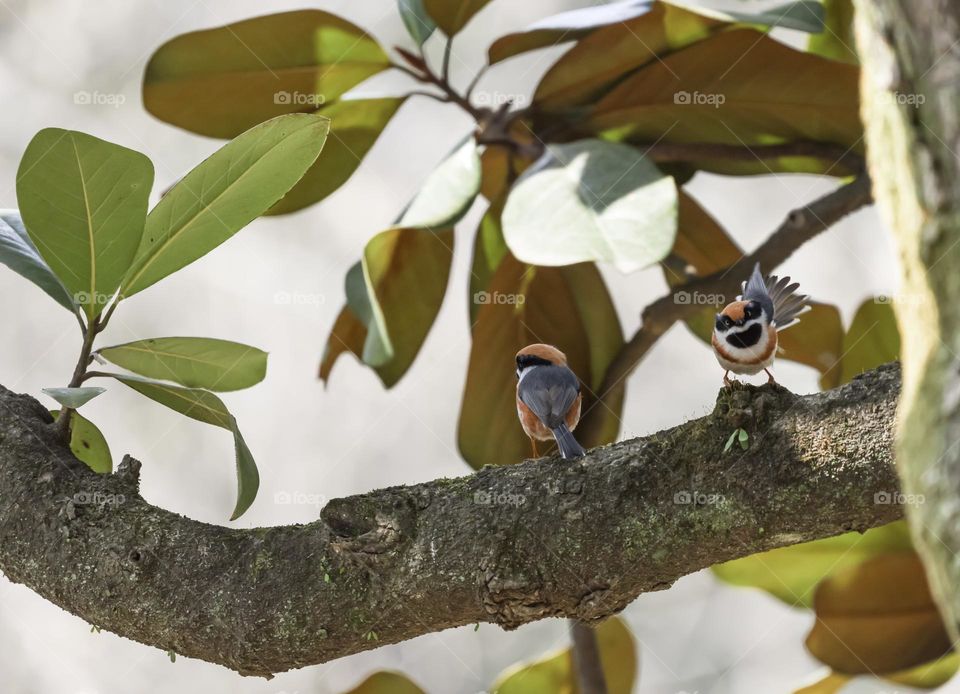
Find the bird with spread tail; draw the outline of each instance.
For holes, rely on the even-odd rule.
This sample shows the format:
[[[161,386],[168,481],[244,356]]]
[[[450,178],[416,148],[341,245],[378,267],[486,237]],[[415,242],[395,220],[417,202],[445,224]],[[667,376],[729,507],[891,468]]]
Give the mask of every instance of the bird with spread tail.
[[[753,375],[765,370],[769,383],[775,383],[775,379],[768,369],[773,365],[778,345],[778,332],[798,322],[798,317],[808,306],[808,296],[795,293],[799,286],[796,282],[791,285],[789,277],[779,278],[772,275],[765,280],[757,263],[747,283],[743,283],[742,296],[728,305],[717,315],[711,341],[717,360],[725,370],[723,381],[727,387],[731,384],[729,373]]]
[[[556,440],[561,456],[566,459],[583,456],[586,452],[571,433],[580,420],[582,398],[579,379],[568,366],[565,354],[553,346],[542,344],[531,344],[519,351],[516,356],[516,370],[518,381],[516,392],[516,403],[518,415],[524,431],[530,439],[534,457],[538,457],[536,441]]]

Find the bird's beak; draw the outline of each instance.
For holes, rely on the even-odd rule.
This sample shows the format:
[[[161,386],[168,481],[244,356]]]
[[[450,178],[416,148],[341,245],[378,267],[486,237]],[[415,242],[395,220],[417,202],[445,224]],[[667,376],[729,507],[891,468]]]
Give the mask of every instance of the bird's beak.
[[[725,328],[722,318],[721,314],[716,314],[715,322],[715,326],[717,330],[722,332]]]

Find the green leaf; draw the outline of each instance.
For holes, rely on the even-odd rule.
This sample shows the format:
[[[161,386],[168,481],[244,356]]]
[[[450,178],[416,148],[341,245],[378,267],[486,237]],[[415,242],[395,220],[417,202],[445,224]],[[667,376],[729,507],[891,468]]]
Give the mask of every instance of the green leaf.
[[[474,138],[470,135],[430,174],[400,219],[398,226],[426,228],[444,227],[454,224],[467,212],[480,190],[482,171],[481,163]]]
[[[107,389],[100,387],[76,387],[68,388],[45,388],[41,390],[64,407],[73,409],[77,409],[96,397],[103,393]]]
[[[951,642],[929,589],[921,561],[915,553],[891,553],[872,557],[859,564],[836,571],[816,588],[814,607],[817,619],[805,642],[807,649],[819,660],[841,674],[875,674],[893,673],[922,664],[951,652]]]
[[[854,8],[852,0],[823,0],[823,5],[825,12],[825,25],[822,31],[810,37],[807,48],[811,52],[835,60],[852,64],[858,64],[858,57],[855,49],[856,43],[853,31]]]
[[[628,75],[645,65],[653,64],[671,54],[717,33],[745,25],[769,27],[782,21],[798,26],[796,17],[819,11],[814,0],[794,4],[798,8],[792,12],[788,7],[759,14],[721,12],[671,3],[655,1],[649,11],[631,19],[600,28],[588,34],[554,64],[543,77],[535,92],[534,101],[546,110],[562,110],[591,103]],[[683,83],[677,80],[674,90]]]
[[[26,231],[18,211],[14,210],[0,210],[0,262],[36,285],[67,310],[74,312],[75,308],[71,296],[63,284],[50,269],[37,250]]]
[[[638,150],[628,146],[596,140],[584,140],[568,144],[550,145],[544,157],[521,177],[510,193],[503,215],[504,235],[508,246],[518,259],[537,265],[556,266],[585,261],[610,262],[623,272],[630,272],[658,262],[669,252],[673,244],[677,226],[677,188],[672,178],[663,174]]]
[[[669,142],[705,142],[737,146],[809,141],[832,144],[841,150],[862,151],[862,127],[859,116],[858,69],[789,47],[755,30],[739,29],[715,35],[633,72],[594,105],[585,127],[608,138],[636,143]],[[844,170],[833,158],[789,157],[762,161],[751,159],[734,162],[707,155],[689,164],[705,170],[731,174],[766,173],[782,170],[841,174]]]
[[[346,277],[347,304],[336,321],[322,359],[320,377],[326,382],[338,356],[350,351],[364,363],[374,368],[386,388],[390,388],[403,376],[411,365],[428,333],[439,310],[446,292],[453,252],[454,236],[452,229],[428,230],[413,228],[395,228],[377,234],[366,246],[362,262],[353,266]]]
[[[256,497],[259,486],[259,475],[255,461],[240,432],[236,420],[229,412],[219,397],[205,390],[179,387],[135,376],[111,375],[116,379],[145,396],[192,419],[223,428],[231,432],[234,438],[238,486],[236,504],[230,520],[236,520],[247,510]]]
[[[497,39],[488,49],[488,60],[491,65],[521,53],[580,39],[594,30],[601,27],[628,21],[649,12],[653,3],[649,0],[628,0],[570,10],[538,21],[520,31],[511,33]]]
[[[587,413],[597,402],[596,393],[610,363],[623,344],[621,325],[606,286],[594,263],[581,263],[557,268],[530,266],[507,254],[480,295],[473,297],[480,305],[472,333],[472,344],[458,427],[458,445],[463,457],[473,468],[518,463],[530,455],[530,444],[517,418],[515,395],[515,356],[518,350],[531,343],[541,342],[555,345],[567,355],[569,365],[583,385],[582,411]],[[607,406],[600,410],[601,423],[594,438],[587,439],[580,434],[580,443],[586,448],[614,441],[617,435],[624,391],[620,386],[608,396]]]
[[[479,11],[491,0],[423,0],[424,8],[428,14],[448,37],[452,37],[460,31],[478,11]]]
[[[75,457],[99,474],[110,474],[113,468],[112,458],[109,447],[103,435],[95,425],[77,412],[72,412],[70,422],[70,429],[71,435],[70,448]],[[51,414],[59,417],[59,410],[51,410]]]
[[[494,694],[555,694],[559,692],[574,694],[579,691],[575,676],[571,649],[567,648],[554,655],[549,655],[532,663],[514,665],[499,676],[491,689]],[[601,662],[609,694],[628,694],[632,693],[637,671],[637,659],[633,637],[622,619],[615,617],[600,624],[596,629]]]
[[[143,232],[149,196],[153,181],[153,165],[140,153],[79,132],[50,128],[41,131],[32,139],[23,156],[17,176],[17,195],[23,222],[32,241],[47,265],[60,280],[91,320],[98,315],[115,292],[134,257]]]
[[[178,337],[148,339],[101,349],[97,352],[101,357],[114,364],[145,377],[171,381],[190,388],[202,388],[219,392],[233,391],[249,387],[264,380],[267,363],[267,353],[253,347],[229,341],[207,338]]]
[[[274,205],[303,175],[319,155],[329,128],[329,119],[318,115],[294,114],[279,117],[257,126],[228,143],[175,184],[150,213],[133,263],[123,282],[120,293],[125,297],[133,295],[206,254]]]
[[[317,159],[300,180],[280,201],[270,208],[267,214],[276,215],[297,211],[324,199],[349,180],[405,99],[399,98],[340,100],[322,108],[318,113],[330,119],[330,134],[324,147],[322,156]]]
[[[424,694],[424,691],[402,673],[387,671],[380,671],[372,674],[357,686],[344,694]]]
[[[748,447],[749,435],[747,431],[741,428],[738,432],[738,441],[740,446],[743,450],[747,450]]]
[[[863,532],[852,532],[834,537],[772,550],[713,566],[713,572],[722,580],[734,585],[760,588],[791,606],[812,607],[814,590],[821,581],[841,569],[858,565],[871,557],[889,553],[913,552],[908,528],[902,520]]]
[[[435,30],[437,25],[425,10],[423,0],[398,0],[398,5],[402,20],[408,32],[418,46],[422,46]]]
[[[867,299],[860,305],[843,339],[839,384],[846,383],[866,371],[899,358],[900,352],[900,339],[893,307],[884,297]]]
[[[162,120],[200,134],[222,138],[232,138],[259,123],[283,114],[314,111],[325,103],[331,103],[357,84],[389,67],[389,58],[375,40],[358,27],[335,15],[318,10],[302,10],[267,15],[215,28],[180,35],[160,47],[149,60],[144,80],[143,96],[146,109]]]
[[[736,439],[739,430],[735,430],[729,437],[726,442],[723,451],[725,453],[729,452],[733,445]]]

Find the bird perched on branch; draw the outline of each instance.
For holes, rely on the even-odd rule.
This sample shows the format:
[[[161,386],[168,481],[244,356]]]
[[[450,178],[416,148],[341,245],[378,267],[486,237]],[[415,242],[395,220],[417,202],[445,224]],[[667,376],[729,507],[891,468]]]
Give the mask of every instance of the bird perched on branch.
[[[711,342],[718,361],[725,370],[724,385],[730,386],[729,373],[752,375],[764,370],[767,374],[769,383],[774,383],[775,379],[768,369],[774,362],[778,344],[778,332],[796,323],[799,315],[808,307],[808,296],[797,294],[798,283],[791,284],[789,277],[780,278],[771,275],[765,281],[757,263],[747,283],[743,283],[742,296],[728,305],[717,315]]]
[[[579,380],[568,366],[565,354],[552,346],[544,344],[532,344],[520,350],[516,356],[516,371],[518,379],[516,403],[520,422],[531,443],[534,457],[538,457],[536,441],[555,439],[562,457],[571,458],[583,456],[585,452],[572,433],[580,418],[582,399]]]

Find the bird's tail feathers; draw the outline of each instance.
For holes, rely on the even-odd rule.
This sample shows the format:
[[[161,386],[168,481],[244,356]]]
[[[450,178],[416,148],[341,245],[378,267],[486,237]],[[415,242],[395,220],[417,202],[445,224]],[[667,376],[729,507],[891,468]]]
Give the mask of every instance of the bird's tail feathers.
[[[558,447],[562,457],[566,459],[581,457],[585,455],[585,450],[578,442],[570,430],[565,423],[561,423],[557,428],[553,429],[553,434],[557,442]]]

